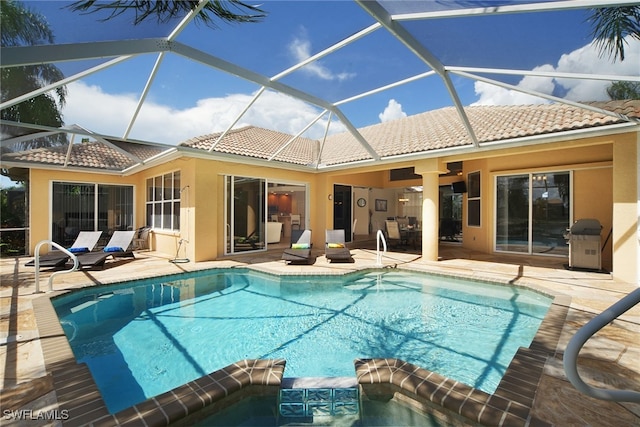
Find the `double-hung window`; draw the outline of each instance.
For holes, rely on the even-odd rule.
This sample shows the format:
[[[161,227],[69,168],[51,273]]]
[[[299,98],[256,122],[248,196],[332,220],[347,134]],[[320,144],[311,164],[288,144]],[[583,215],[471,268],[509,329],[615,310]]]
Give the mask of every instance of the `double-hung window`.
[[[146,221],[147,225],[155,229],[159,229],[176,231],[180,229],[180,171],[175,171],[162,175],[148,178],[146,182]]]

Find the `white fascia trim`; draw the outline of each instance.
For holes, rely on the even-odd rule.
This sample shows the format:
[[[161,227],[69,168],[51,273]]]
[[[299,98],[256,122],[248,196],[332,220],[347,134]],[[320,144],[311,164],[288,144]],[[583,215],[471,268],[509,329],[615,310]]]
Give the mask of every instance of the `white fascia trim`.
[[[122,176],[122,171],[108,170],[73,166],[69,167],[65,167],[57,164],[52,164],[28,162],[22,162],[8,161],[10,162],[1,161],[0,163],[4,169],[13,167],[30,169],[47,170],[70,172],[79,172],[84,173],[105,175]]]

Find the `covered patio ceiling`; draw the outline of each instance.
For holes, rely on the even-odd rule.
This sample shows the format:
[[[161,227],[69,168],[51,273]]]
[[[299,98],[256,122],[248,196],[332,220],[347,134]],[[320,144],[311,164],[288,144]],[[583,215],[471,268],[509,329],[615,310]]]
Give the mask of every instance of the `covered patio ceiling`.
[[[267,163],[297,138],[318,142],[317,158],[307,166],[310,170],[324,167],[319,160],[328,135],[348,132],[368,154],[369,162],[381,161],[382,156],[359,129],[380,122],[383,117],[367,107],[377,104],[379,113],[400,100],[404,116],[445,107],[453,107],[473,147],[482,148],[466,109],[479,100],[470,88],[479,82],[513,94],[524,94],[525,103],[563,103],[637,124],[637,120],[596,106],[592,99],[576,100],[561,90],[539,91],[540,85],[521,84],[523,80],[551,81],[640,82],[640,66],[614,68],[606,74],[586,63],[578,73],[544,65],[558,59],[558,52],[577,48],[565,44],[562,28],[581,28],[583,45],[590,43],[590,28],[586,18],[592,8],[635,5],[637,1],[585,0],[559,1],[440,1],[266,2],[260,5],[267,15],[261,22],[219,26],[217,30],[197,24],[194,18],[208,0],[201,1],[197,9],[182,19],[129,25],[125,14],[107,20],[103,14],[81,14],[66,8],[64,2],[25,2],[28,7],[46,16],[58,41],[54,44],[2,48],[1,68],[51,63],[63,70],[64,78],[39,89],[27,91],[0,103],[2,110],[63,87],[83,82],[82,89],[99,88],[92,93],[127,91],[128,99],[135,95],[135,107],[107,110],[89,100],[86,108],[95,110],[109,125],[97,130],[81,122],[58,128],[5,120],[1,124],[12,133],[2,138],[3,149],[34,138],[63,132],[71,145],[86,137],[108,145],[142,165],[150,159],[134,157],[120,141],[156,147],[152,161],[188,148],[175,147],[188,138],[215,132],[217,140],[207,151],[215,157],[215,147],[231,130],[248,125],[264,126],[264,116],[298,108],[300,117],[286,116],[286,126],[274,119],[272,128],[293,136],[275,148]],[[173,135],[169,124],[162,139],[151,134],[145,124],[161,104],[181,115],[181,123],[192,121],[193,135]],[[189,116],[189,110],[211,99],[223,99],[230,103],[227,111],[214,110],[209,116]],[[224,96],[225,86],[246,96]],[[187,97],[196,86],[200,96]]]

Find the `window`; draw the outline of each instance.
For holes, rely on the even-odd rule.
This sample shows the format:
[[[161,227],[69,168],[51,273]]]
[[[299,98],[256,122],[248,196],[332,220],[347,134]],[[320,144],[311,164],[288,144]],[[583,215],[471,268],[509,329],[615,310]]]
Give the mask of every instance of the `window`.
[[[157,229],[172,230],[176,231],[180,229],[180,195],[181,191],[180,182],[180,171],[173,172],[147,179],[146,186],[146,225]]]
[[[100,231],[129,230],[133,229],[133,186],[107,185],[88,183],[54,182],[52,190],[52,239],[56,242],[66,246],[72,244],[80,231]]]
[[[481,223],[481,189],[480,172],[472,172],[467,175],[468,188],[467,199],[467,225],[469,226],[480,227]]]

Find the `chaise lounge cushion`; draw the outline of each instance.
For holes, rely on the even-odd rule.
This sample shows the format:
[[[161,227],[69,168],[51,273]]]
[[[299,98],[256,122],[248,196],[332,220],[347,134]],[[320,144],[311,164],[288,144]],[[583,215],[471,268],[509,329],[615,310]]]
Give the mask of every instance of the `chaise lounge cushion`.
[[[325,258],[326,257],[328,261],[351,261],[352,257],[350,251],[346,246],[344,229],[339,229],[337,230],[326,230]]]
[[[311,230],[292,230],[291,238],[292,242],[290,248],[283,250],[282,259],[289,263],[311,263]]]

